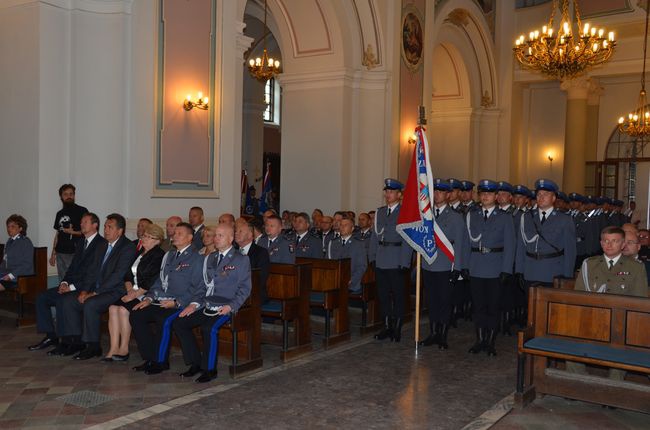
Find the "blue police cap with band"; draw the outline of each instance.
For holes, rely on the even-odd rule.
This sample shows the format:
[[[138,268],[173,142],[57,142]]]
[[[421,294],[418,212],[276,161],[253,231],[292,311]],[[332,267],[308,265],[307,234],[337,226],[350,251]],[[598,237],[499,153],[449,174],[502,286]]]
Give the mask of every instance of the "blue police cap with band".
[[[391,178],[386,178],[384,182],[385,182],[384,190],[399,190],[399,191],[403,190],[404,186],[401,182],[395,179]]]
[[[569,197],[564,192],[560,191],[557,192],[557,197],[563,201],[567,203],[571,202],[570,201]]]
[[[504,191],[512,194],[514,191],[514,190],[513,186],[509,183],[504,181],[500,181],[499,183],[498,181],[498,191]]]
[[[575,201],[583,203],[587,203],[589,201],[586,201],[585,197],[578,193],[573,192],[568,195],[570,201]]]
[[[516,185],[514,188],[513,194],[516,194],[521,195],[526,197],[530,197],[531,196],[530,191],[526,186],[519,184],[520,185]]]
[[[608,200],[604,197],[600,196],[599,197],[595,197],[595,203],[598,205],[602,205],[606,203],[607,201]]]
[[[624,206],[624,202],[621,200],[615,199],[614,202],[614,206],[618,207],[622,207]]]
[[[538,179],[535,183],[535,190],[536,192],[542,190],[549,191],[557,194],[559,190],[559,188],[557,184],[551,180],[547,179]]]
[[[447,181],[450,185],[452,189],[457,189],[462,190],[462,185],[460,180],[453,178],[448,178]]]
[[[440,178],[436,178],[433,180],[434,190],[445,191],[450,191],[452,190],[452,186],[449,181]]]
[[[484,179],[479,181],[477,188],[479,192],[496,192],[498,189],[498,183],[494,181],[486,179]]]
[[[460,180],[461,187],[461,191],[472,191],[475,185],[473,182],[466,180],[462,180],[461,182]]]

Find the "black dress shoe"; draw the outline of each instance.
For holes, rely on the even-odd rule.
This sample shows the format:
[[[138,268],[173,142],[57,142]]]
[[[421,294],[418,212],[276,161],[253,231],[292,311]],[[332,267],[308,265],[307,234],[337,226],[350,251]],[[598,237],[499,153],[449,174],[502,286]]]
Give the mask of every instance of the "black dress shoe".
[[[186,372],[180,373],[180,376],[183,377],[192,377],[201,372],[201,367],[196,365],[192,365]]]
[[[29,346],[28,349],[31,351],[41,350],[52,346],[56,346],[58,345],[58,341],[57,339],[53,339],[49,337],[46,337],[37,344]]]
[[[132,367],[132,370],[139,372],[140,371],[144,371],[152,365],[151,361],[146,361],[141,364],[137,366]]]
[[[100,362],[108,363],[112,363],[114,360],[112,356],[110,357],[104,357],[100,359]]]
[[[102,352],[101,348],[86,348],[78,354],[72,358],[75,360],[87,360],[96,357],[100,357],[102,356]]]
[[[206,383],[211,381],[212,380],[217,378],[217,371],[216,370],[212,371],[202,372],[201,374],[196,380],[197,383]]]
[[[64,356],[69,347],[69,345],[63,344],[58,344],[55,348],[47,352],[46,355],[51,356]]]
[[[65,356],[70,356],[78,353],[84,350],[85,350],[86,346],[82,344],[72,344],[67,347],[63,354]]]
[[[168,366],[167,369],[166,369],[162,363],[160,363],[152,362],[150,366],[144,370],[144,373],[148,375],[160,374],[164,371],[168,369]]]
[[[115,354],[112,357],[112,361],[115,362],[124,362],[129,360],[130,354],[126,353],[128,354],[123,355]]]

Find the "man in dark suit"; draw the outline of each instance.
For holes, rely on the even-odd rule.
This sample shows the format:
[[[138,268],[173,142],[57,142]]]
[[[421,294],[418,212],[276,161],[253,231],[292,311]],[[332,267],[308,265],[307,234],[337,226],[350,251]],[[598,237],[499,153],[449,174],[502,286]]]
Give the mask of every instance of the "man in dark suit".
[[[63,323],[63,335],[73,337],[73,348],[80,348],[79,338],[87,346],[73,358],[79,360],[85,360],[103,355],[100,345],[100,318],[103,313],[124,294],[124,278],[136,255],[135,246],[131,241],[124,236],[126,221],[122,215],[114,213],[107,216],[104,227],[104,237],[107,243],[102,243],[98,250],[93,266],[97,272],[95,283],[91,285],[89,290],[80,291],[78,295],[67,295],[62,299]]]
[[[77,248],[71,263],[58,287],[49,289],[38,296],[36,300],[37,333],[45,333],[45,337],[40,343],[30,346],[28,350],[40,350],[59,343],[59,339],[57,335],[61,336],[63,332],[62,326],[64,317],[62,308],[63,298],[67,295],[77,296],[81,291],[90,291],[92,286],[96,283],[97,272],[94,267],[97,251],[103,244],[105,248],[106,241],[98,232],[100,221],[95,213],[87,213],[81,217],[80,228],[85,240],[76,243]],[[55,350],[49,351],[47,355],[65,355],[71,343],[70,339],[62,339],[61,344]],[[57,328],[54,327],[51,310],[54,305],[56,309]]]
[[[20,276],[32,275],[34,272],[34,248],[30,239],[26,236],[27,230],[27,221],[21,215],[13,214],[7,218],[6,223],[7,232],[9,237],[5,246],[3,258],[0,262],[0,291],[4,291],[7,288],[15,288],[17,285],[17,278]]]
[[[266,284],[268,276],[270,262],[268,252],[266,249],[254,243],[253,239],[254,227],[252,223],[245,225],[238,225],[235,231],[235,242],[239,247],[240,252],[249,257],[251,269],[260,269],[260,295],[262,304],[266,303],[268,299]]]
[[[204,213],[202,207],[195,206],[190,209],[188,219],[191,226],[193,230],[193,235],[192,244],[197,251],[201,250],[203,247],[203,243],[202,234],[205,227],[204,224]]]
[[[217,333],[219,328],[230,320],[232,314],[236,313],[250,295],[251,287],[251,273],[249,259],[233,247],[234,230],[230,225],[221,224],[216,227],[214,242],[217,251],[206,257],[207,261],[202,270],[202,276],[207,285],[205,296],[197,303],[192,303],[181,312],[173,324],[174,330],[180,340],[185,362],[191,367],[180,376],[191,377],[201,372],[200,377],[195,381],[202,383],[208,382],[217,376],[216,363],[218,342]],[[203,343],[203,352],[199,350],[196,340],[192,331],[193,327],[201,327]]]
[[[156,374],[168,369],[167,350],[169,343],[171,324],[176,317],[185,309],[192,308],[197,309],[205,295],[205,285],[202,271],[204,259],[192,245],[193,235],[193,227],[187,223],[181,223],[177,225],[173,240],[175,248],[168,252],[163,259],[160,275],[142,301],[134,307],[130,315],[130,322],[139,350],[144,362],[132,369],[139,371],[143,371],[147,374]],[[155,332],[151,328],[150,323],[155,324]]]

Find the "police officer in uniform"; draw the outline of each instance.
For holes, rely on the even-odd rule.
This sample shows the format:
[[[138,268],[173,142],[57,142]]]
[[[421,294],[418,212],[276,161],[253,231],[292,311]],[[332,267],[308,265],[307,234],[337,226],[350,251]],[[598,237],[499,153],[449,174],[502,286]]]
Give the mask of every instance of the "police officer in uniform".
[[[469,277],[464,277],[459,282],[454,290],[454,306],[460,308],[460,312],[466,321],[472,320],[472,300]],[[476,206],[473,196],[474,183],[468,180],[461,180],[460,198],[461,202],[459,209],[465,218],[470,210]],[[455,316],[452,316],[452,326],[455,326]]]
[[[449,194],[453,189],[450,183],[437,177],[434,181],[434,211],[435,223],[440,227],[453,247],[454,255],[454,263],[450,260],[444,252],[438,250],[435,260],[431,264],[424,260],[422,262],[422,270],[423,282],[429,317],[430,335],[419,343],[428,346],[438,344],[440,349],[448,349],[447,339],[449,326],[452,315],[452,304],[453,292],[457,287],[463,266],[463,249],[467,244],[467,234],[462,214],[456,211],[447,203]]]
[[[282,234],[282,219],[276,215],[271,215],[266,218],[265,225],[266,237],[261,239],[258,244],[260,246],[268,250],[270,263],[295,264],[295,252],[294,243],[291,241],[286,239]]]
[[[507,282],[502,285],[501,310],[500,323],[502,334],[507,335],[512,335],[510,328],[510,319],[514,312],[516,293],[517,288],[513,278],[511,276]],[[505,181],[498,181],[497,204],[500,211],[513,216],[517,209],[513,202],[515,188],[509,183]]]
[[[498,184],[497,199],[497,203],[500,210],[504,212],[512,215],[516,208],[512,205],[514,188],[510,183],[503,181],[499,181]]]
[[[366,247],[362,241],[353,235],[354,224],[352,220],[348,218],[344,218],[341,222],[340,229],[341,236],[337,239],[333,240],[329,243],[327,258],[334,260],[350,258],[351,270],[351,275],[348,288],[351,293],[359,294],[362,289],[361,284],[361,280],[367,268],[367,254]]]
[[[461,183],[460,195],[461,205],[461,211],[465,216],[476,204],[473,198],[473,191],[475,184],[468,180],[462,180]]]
[[[516,243],[512,216],[496,208],[496,196],[499,184],[491,180],[480,180],[478,187],[481,207],[471,211],[466,218],[466,225],[470,242],[469,253],[469,272],[474,312],[473,317],[476,328],[476,343],[470,348],[469,353],[478,353],[484,350],[490,355],[496,355],[495,343],[499,321],[500,302],[502,286],[511,279],[514,262]]]
[[[576,233],[576,261],[574,267],[574,271],[580,267],[585,258],[589,257],[591,253],[590,249],[594,248],[593,242],[598,239],[593,234],[588,223],[588,216],[583,210],[586,202],[586,198],[580,194],[575,192],[569,194],[569,200],[570,200],[568,213],[572,218]]]
[[[195,303],[200,303],[205,294],[206,286],[203,279],[203,257],[192,244],[193,238],[193,226],[187,223],[179,223],[175,229],[174,240],[175,249],[168,251],[163,258],[159,277],[140,303],[134,306],[130,316],[130,321],[139,351],[144,361],[141,365],[134,367],[135,371],[143,371],[147,374],[157,374],[169,368],[167,353],[172,322],[180,314],[182,310],[195,308]],[[150,323],[155,324],[155,330],[151,330]]]
[[[552,286],[554,276],[573,278],[576,255],[576,242],[575,225],[570,216],[556,209],[554,205],[559,190],[557,184],[547,179],[539,179],[535,184],[537,208],[521,215],[519,223],[519,228],[517,244],[517,260],[516,271],[519,279],[522,274],[526,284],[526,291],[533,283],[544,286]]]
[[[181,343],[185,363],[191,367],[180,375],[184,377],[192,377],[201,372],[195,382],[204,383],[217,377],[216,364],[218,341],[218,329],[231,319],[232,315],[236,313],[250,295],[251,289],[251,270],[249,258],[239,252],[232,244],[235,232],[231,226],[217,225],[214,242],[217,250],[204,258],[202,269],[203,280],[206,285],[205,296],[182,311],[172,325]],[[196,340],[192,331],[193,327],[201,327],[203,351],[199,350]]]
[[[375,217],[374,232],[371,238],[369,249],[369,261],[375,264],[375,274],[381,314],[384,321],[384,326],[380,332],[375,335],[375,339],[382,340],[388,338],[396,342],[401,341],[401,330],[405,309],[405,277],[404,272],[410,268],[412,249],[396,231],[397,221],[401,205],[400,201],[402,196],[403,184],[395,179],[389,178],[385,179],[384,194],[386,205],[377,209]]]
[[[460,195],[462,187],[461,181],[457,179],[453,178],[449,178],[446,182],[450,183],[451,190],[448,194],[448,199],[447,203],[454,211],[460,212],[462,204],[460,200]]]
[[[302,212],[297,214],[293,223],[295,234],[293,240],[295,241],[294,248],[296,257],[311,258],[323,258],[321,238],[311,233],[309,222],[309,217],[306,213]]]

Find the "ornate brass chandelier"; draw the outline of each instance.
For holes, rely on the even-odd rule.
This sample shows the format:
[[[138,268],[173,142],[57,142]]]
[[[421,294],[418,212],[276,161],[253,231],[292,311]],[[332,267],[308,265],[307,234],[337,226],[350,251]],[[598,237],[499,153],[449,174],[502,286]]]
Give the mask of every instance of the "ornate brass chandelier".
[[[248,66],[250,74],[256,79],[261,82],[264,83],[280,72],[280,61],[268,57],[266,42],[266,36],[268,35],[267,18],[267,1],[265,0],[264,3],[264,25],[263,46],[263,55],[254,59],[250,58]]]
[[[645,84],[646,62],[647,41],[648,33],[648,23],[650,11],[650,0],[647,0],[646,13],[645,32],[643,56],[643,67],[641,77],[641,88],[636,109],[628,114],[628,118],[620,117],[618,121],[618,127],[621,132],[627,134],[632,137],[645,137],[650,135],[650,113],[646,106],[647,102],[646,97]]]
[[[590,68],[608,61],[612,54],[616,45],[613,32],[609,32],[605,38],[605,30],[592,27],[587,23],[582,24],[579,11],[578,0],[573,0],[573,6],[575,18],[577,25],[577,31],[573,32],[573,20],[569,13],[569,0],[558,0],[553,0],[551,15],[547,25],[543,26],[542,30],[531,31],[527,40],[523,34],[515,42],[514,53],[515,57],[524,68],[540,72],[549,78],[561,80],[575,77],[584,73]],[[553,29],[555,12],[559,7],[559,1],[561,1],[561,20],[557,32]]]

